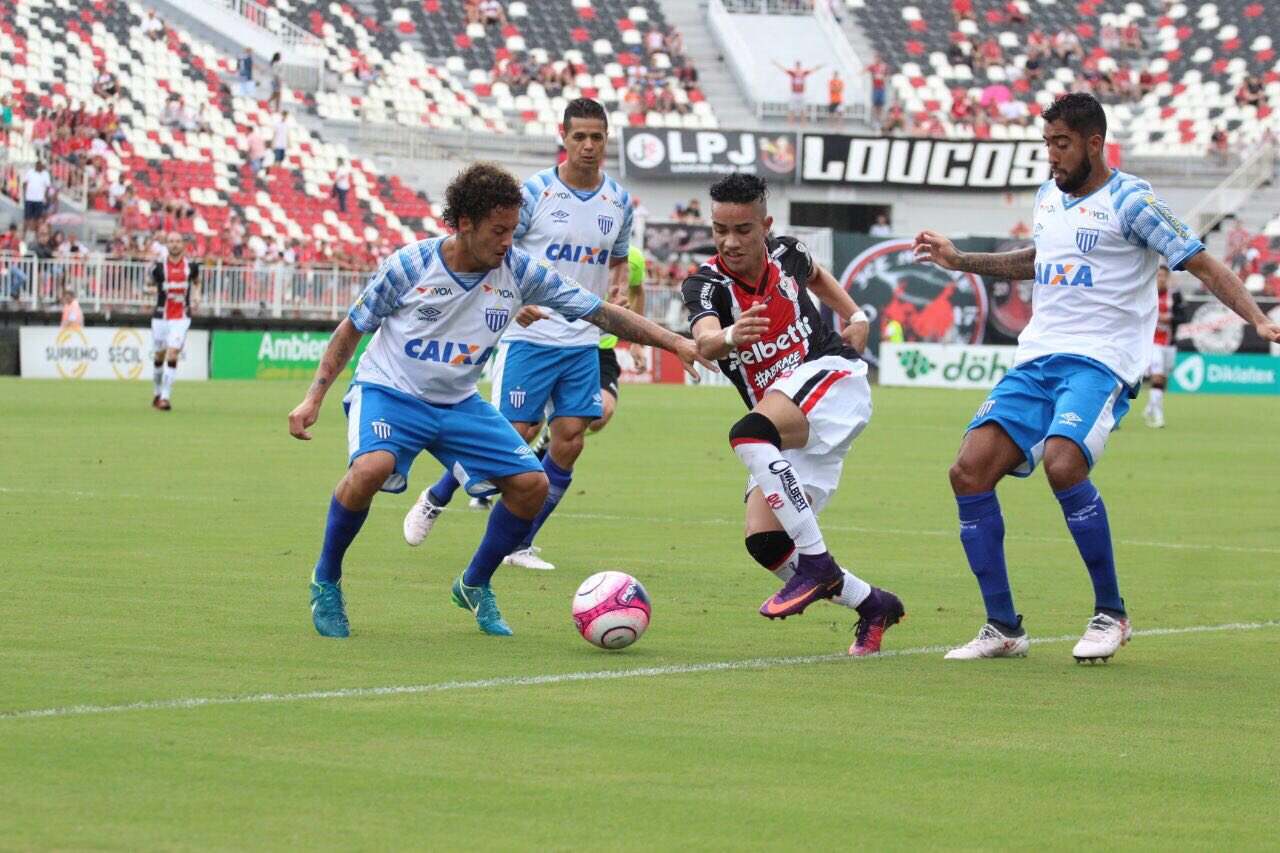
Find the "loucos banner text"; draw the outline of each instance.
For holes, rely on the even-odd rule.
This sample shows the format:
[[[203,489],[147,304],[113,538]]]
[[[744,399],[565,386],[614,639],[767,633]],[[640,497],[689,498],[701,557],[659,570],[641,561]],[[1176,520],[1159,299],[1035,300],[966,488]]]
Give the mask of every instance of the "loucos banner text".
[[[849,136],[834,134],[764,133],[722,130],[636,130],[623,128],[620,148],[621,172],[626,177],[716,176],[738,171],[810,184],[914,186],[928,188],[980,189],[1033,189],[1050,178],[1044,143],[1030,140],[974,141]]]

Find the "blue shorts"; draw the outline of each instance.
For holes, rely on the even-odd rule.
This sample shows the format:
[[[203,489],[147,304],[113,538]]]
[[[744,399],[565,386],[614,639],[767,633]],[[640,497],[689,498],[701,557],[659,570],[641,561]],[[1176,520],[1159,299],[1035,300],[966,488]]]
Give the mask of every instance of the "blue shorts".
[[[998,423],[1025,455],[1026,461],[1012,472],[1017,476],[1028,477],[1042,458],[1046,441],[1050,436],[1059,436],[1072,440],[1081,448],[1091,469],[1100,459],[1109,436],[1129,409],[1130,388],[1110,370],[1099,362],[1078,355],[1054,354],[1017,365],[998,382],[969,425],[968,431],[989,422]]]
[[[598,346],[564,347],[547,346],[524,341],[512,341],[503,346],[493,370],[493,403],[509,422],[538,423],[546,416],[546,403],[552,402],[550,418],[567,417],[599,418],[603,414]]]
[[[395,471],[382,486],[382,491],[397,493],[406,491],[410,466],[421,451],[426,450],[451,472],[470,494],[477,497],[495,494],[497,490],[492,481],[499,477],[544,470],[532,450],[503,417],[477,394],[454,405],[431,404],[389,387],[368,383],[353,383],[343,401],[348,421],[349,464],[361,455],[378,450],[390,451],[396,457]]]

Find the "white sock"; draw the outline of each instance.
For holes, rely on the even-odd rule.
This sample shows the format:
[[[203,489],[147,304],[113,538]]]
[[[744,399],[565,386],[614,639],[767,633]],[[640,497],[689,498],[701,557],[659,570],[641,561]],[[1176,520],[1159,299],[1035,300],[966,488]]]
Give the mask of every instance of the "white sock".
[[[870,594],[871,586],[866,582],[842,567],[844,583],[840,594],[833,599],[836,603],[855,610]]]
[[[163,374],[160,393],[163,400],[169,400],[176,372],[176,367],[170,367],[167,363],[163,369]]]
[[[153,376],[153,396],[159,396],[162,390],[163,370],[163,365],[154,367]]]
[[[791,464],[783,458],[779,449],[768,442],[756,441],[740,441],[734,448],[735,453],[751,473],[774,514],[796,546],[800,554],[816,555],[827,552],[817,521]]]
[[[798,551],[793,550],[791,554],[782,564],[775,568],[769,570],[778,580],[785,584],[794,576],[798,561]]]
[[[1150,390],[1149,405],[1153,411],[1161,411],[1164,393],[1163,389],[1153,388]]]

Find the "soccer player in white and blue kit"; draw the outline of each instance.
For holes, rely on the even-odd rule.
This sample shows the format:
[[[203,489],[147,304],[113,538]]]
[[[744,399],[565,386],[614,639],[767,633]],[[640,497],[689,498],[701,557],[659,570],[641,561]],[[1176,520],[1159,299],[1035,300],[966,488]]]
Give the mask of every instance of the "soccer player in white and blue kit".
[[[632,206],[629,194],[601,169],[608,139],[607,113],[597,101],[581,98],[568,102],[563,115],[562,135],[566,151],[566,162],[538,173],[524,183],[520,221],[515,236],[517,246],[604,299],[614,285],[620,293],[627,279]],[[574,466],[583,449],[587,428],[603,414],[599,359],[600,332],[594,325],[557,312],[510,327],[492,372],[492,402],[527,441],[534,442],[550,402],[550,449],[542,460],[551,486],[546,503],[531,531],[506,562],[526,568],[551,569],[555,567],[538,556],[533,544],[535,535],[569,489]],[[405,519],[404,534],[411,545],[420,544],[459,485],[447,470],[440,481],[422,494]]]
[[[472,611],[482,632],[498,635],[512,634],[497,607],[489,580],[504,557],[527,536],[546,500],[549,482],[533,452],[502,415],[476,393],[476,380],[507,325],[524,304],[541,304],[572,320],[585,319],[606,332],[673,351],[690,370],[694,361],[710,366],[690,342],[588,292],[541,261],[511,246],[521,213],[521,187],[516,178],[494,164],[478,163],[458,174],[448,187],[442,220],[457,232],[453,236],[420,241],[403,247],[384,262],[333,335],[307,395],[289,416],[290,433],[306,441],[328,390],[350,360],[363,334],[374,333],[343,402],[348,416],[348,469],[331,498],[323,547],[310,584],[314,627],[325,637],[350,635],[341,583],[343,556],[364,522],[377,491],[404,492],[413,460],[423,449],[429,452],[475,496],[501,494],[491,513],[483,539],[465,572],[454,581],[451,598],[459,606]]]
[[[988,620],[974,640],[946,654],[949,659],[1025,656],[1030,643],[1010,591],[1003,548],[1004,522],[994,488],[1006,474],[1027,477],[1041,461],[1089,574],[1095,593],[1094,614],[1072,652],[1077,661],[1108,660],[1133,632],[1118,585],[1106,508],[1089,475],[1136,393],[1148,363],[1157,316],[1156,273],[1162,257],[1171,269],[1189,271],[1269,342],[1280,339],[1280,326],[1269,322],[1236,275],[1206,252],[1202,243],[1139,178],[1107,167],[1103,154],[1107,123],[1102,107],[1090,94],[1074,93],[1059,97],[1042,115],[1052,177],[1037,193],[1032,248],[997,254],[961,253],[943,236],[924,230],[914,240],[917,260],[1001,279],[1035,281],[1032,319],[1020,336],[1014,366],[997,384],[970,423],[950,477],[959,510],[962,544],[984,599]]]

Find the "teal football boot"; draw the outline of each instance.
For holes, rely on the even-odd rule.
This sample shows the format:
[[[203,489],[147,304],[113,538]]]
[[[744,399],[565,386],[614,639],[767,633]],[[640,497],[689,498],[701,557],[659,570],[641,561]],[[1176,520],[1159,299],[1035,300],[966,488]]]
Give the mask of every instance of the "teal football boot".
[[[500,615],[490,583],[472,587],[463,584],[461,574],[452,584],[452,601],[459,607],[473,611],[480,630],[485,633],[497,636],[513,636],[513,631]]]
[[[310,585],[310,601],[314,625],[319,634],[326,637],[345,638],[350,636],[349,624],[345,609],[345,599],[339,583],[317,582],[313,579]]]

